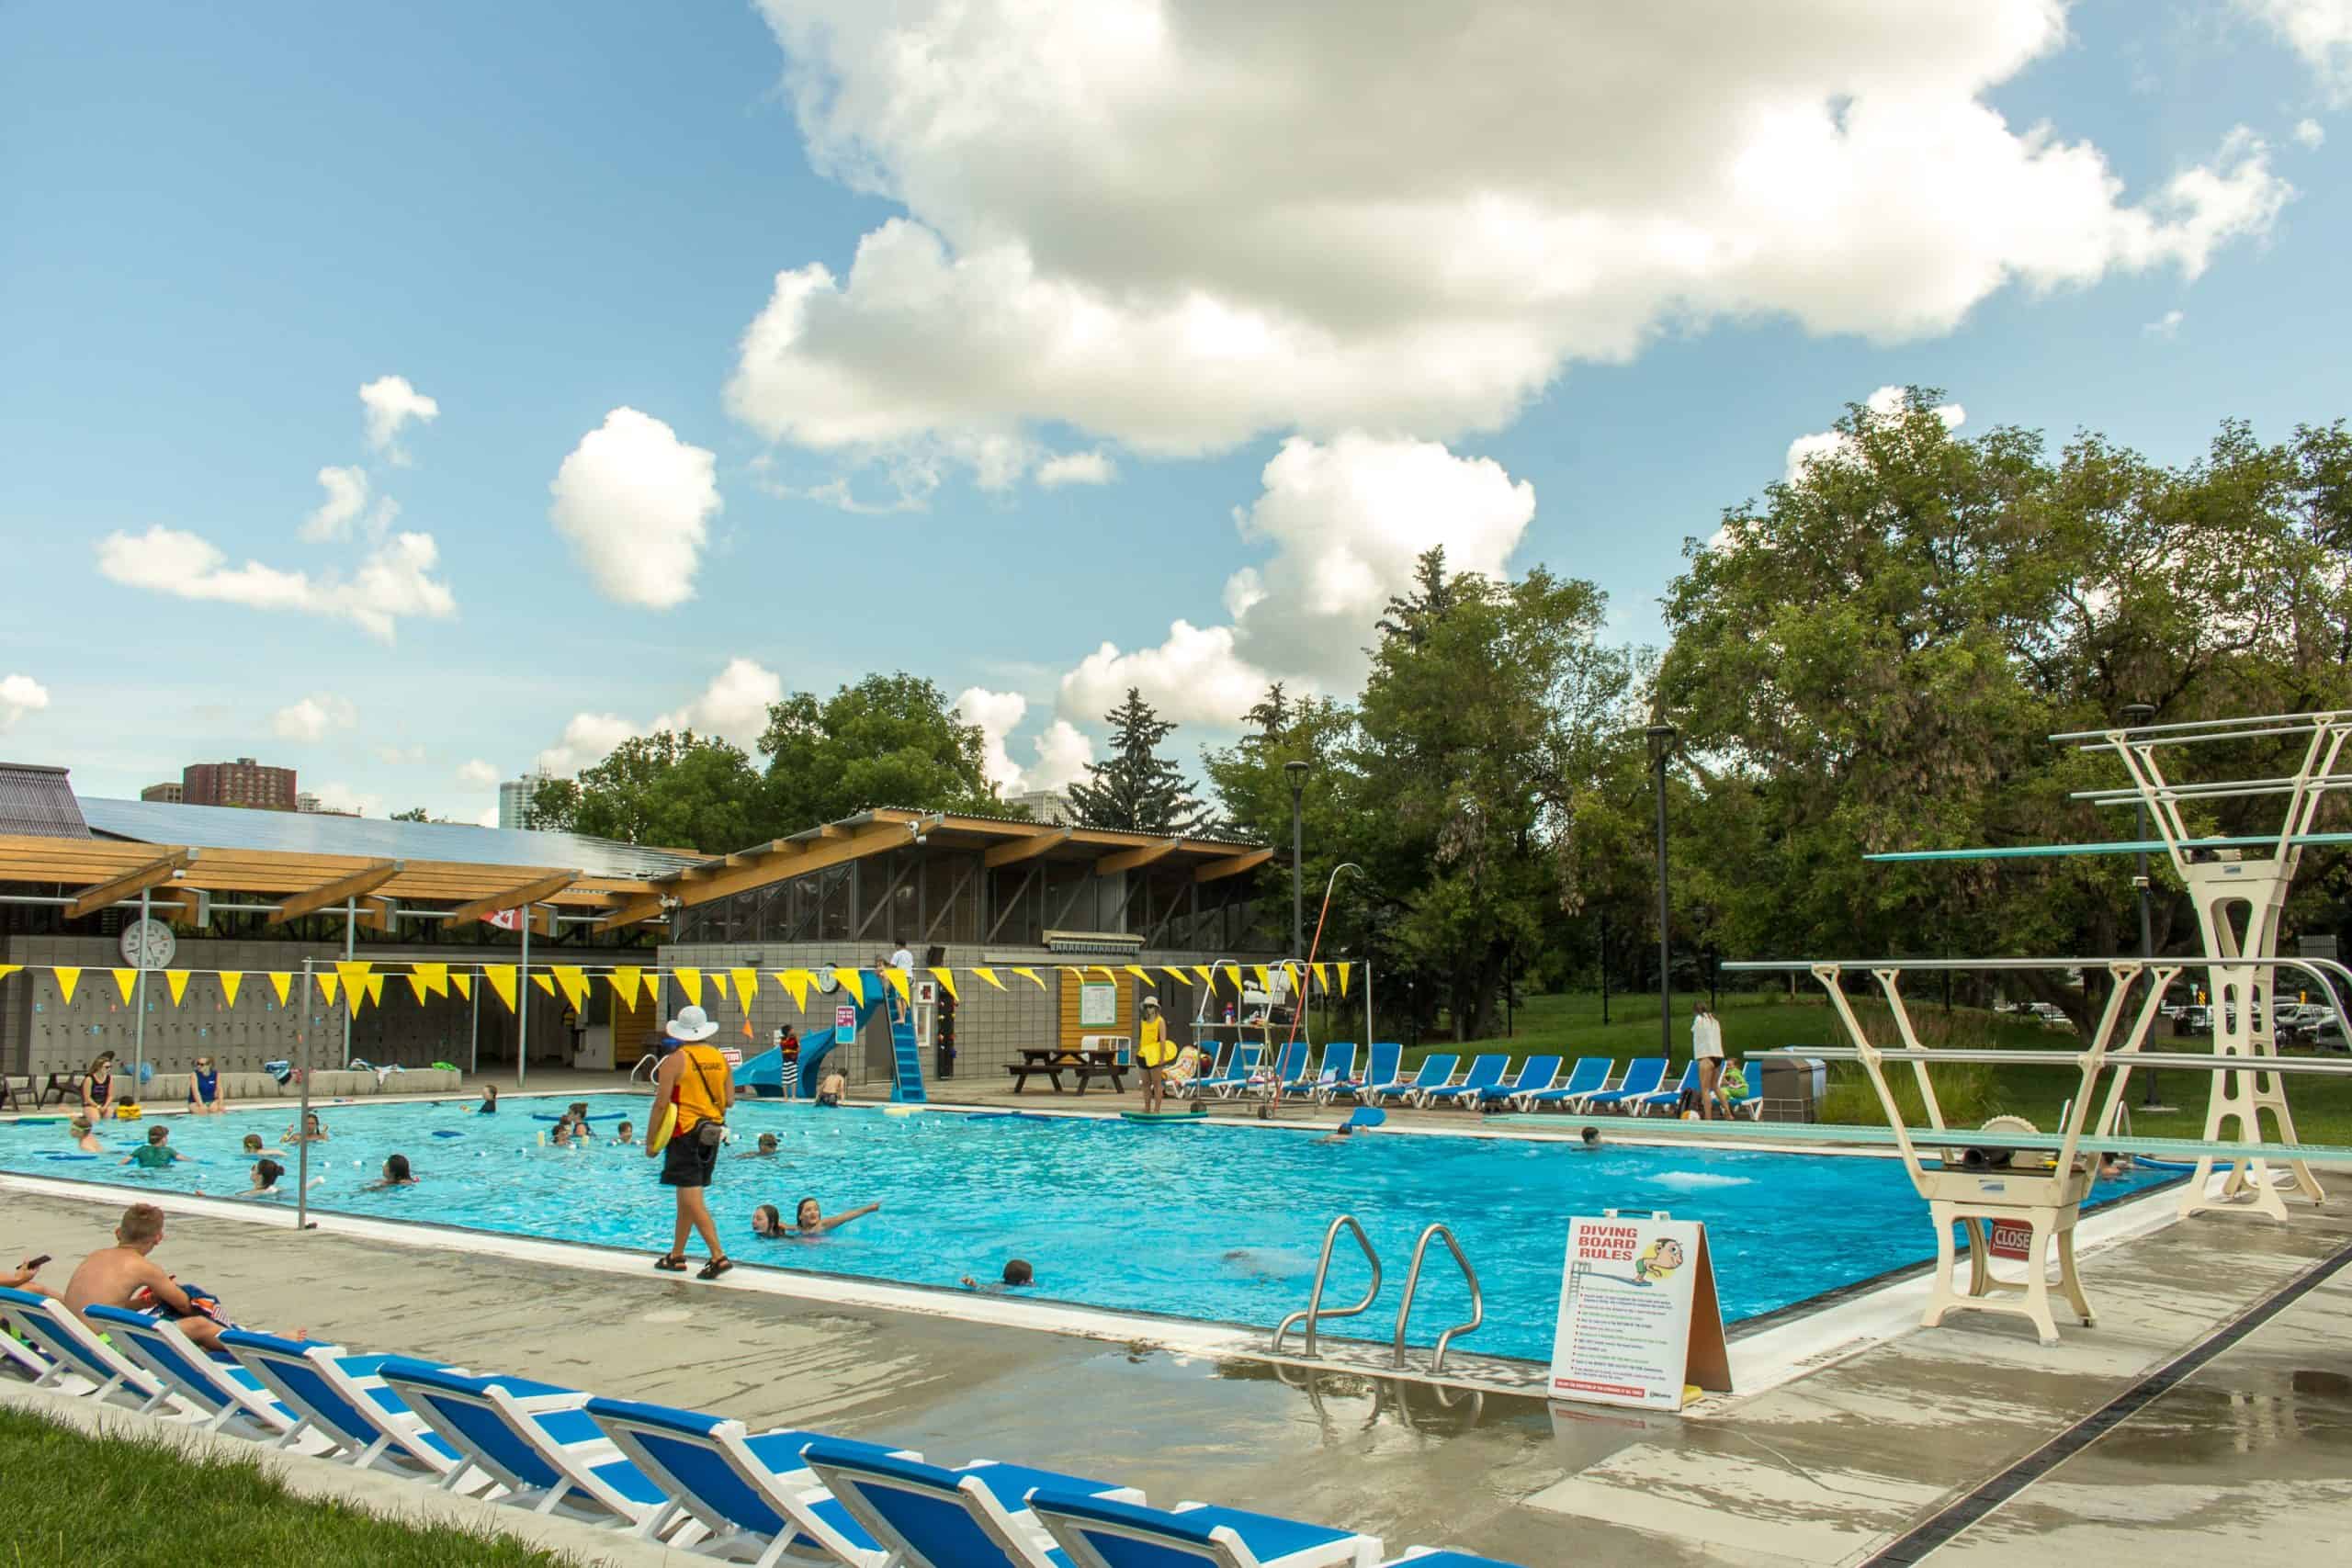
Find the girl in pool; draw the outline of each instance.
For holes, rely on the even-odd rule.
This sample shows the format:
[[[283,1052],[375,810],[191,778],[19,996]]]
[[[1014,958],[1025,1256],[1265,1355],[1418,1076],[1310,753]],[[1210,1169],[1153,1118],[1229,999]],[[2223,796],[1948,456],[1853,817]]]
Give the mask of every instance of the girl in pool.
[[[482,1100],[479,1105],[469,1109],[472,1113],[487,1115],[498,1113],[498,1090],[495,1083],[485,1083],[482,1087]]]
[[[276,1185],[285,1173],[285,1168],[277,1161],[265,1157],[256,1162],[249,1174],[253,1184],[247,1191],[238,1196],[252,1198],[264,1197],[281,1198],[287,1194]]]
[[[322,1143],[330,1140],[330,1135],[316,1111],[305,1112],[300,1130],[290,1124],[281,1134],[281,1143]]]
[[[775,1157],[778,1154],[779,1146],[777,1136],[773,1133],[763,1133],[759,1134],[755,1149],[738,1155],[736,1158]]]
[[[752,1221],[752,1228],[754,1235],[768,1239],[782,1239],[786,1234],[779,1209],[772,1203],[763,1203],[755,1208]]]
[[[282,1149],[266,1149],[261,1135],[254,1134],[246,1134],[242,1140],[242,1149],[243,1154],[250,1157],[257,1158],[266,1153],[284,1153]]]
[[[114,1066],[117,1055],[111,1051],[106,1051],[92,1060],[86,1067],[81,1091],[83,1115],[95,1123],[112,1114],[115,1103]]]
[[[418,1184],[418,1179],[413,1173],[407,1156],[393,1153],[385,1162],[381,1179],[368,1186],[365,1190],[375,1190],[401,1186]]]
[[[224,1112],[224,1096],[214,1059],[209,1055],[201,1055],[196,1058],[189,1086],[187,1103],[190,1112],[199,1114],[219,1114]]]
[[[882,1206],[878,1201],[825,1217],[817,1198],[809,1197],[802,1199],[797,1207],[795,1227],[784,1234],[796,1239],[813,1239],[859,1218],[879,1211]]]

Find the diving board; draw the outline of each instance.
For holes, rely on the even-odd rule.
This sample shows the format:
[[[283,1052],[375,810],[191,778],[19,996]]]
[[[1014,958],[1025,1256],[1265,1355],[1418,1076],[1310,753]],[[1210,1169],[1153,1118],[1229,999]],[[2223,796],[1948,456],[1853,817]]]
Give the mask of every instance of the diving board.
[[[1869,863],[1903,863],[2072,857],[2172,852],[2177,848],[2185,852],[2278,846],[2282,840],[2276,835],[2189,839],[2176,841],[2164,839],[2043,845],[2000,846],[1867,853],[1860,858]],[[2290,847],[2352,844],[2352,831],[2290,834],[2285,840]]]

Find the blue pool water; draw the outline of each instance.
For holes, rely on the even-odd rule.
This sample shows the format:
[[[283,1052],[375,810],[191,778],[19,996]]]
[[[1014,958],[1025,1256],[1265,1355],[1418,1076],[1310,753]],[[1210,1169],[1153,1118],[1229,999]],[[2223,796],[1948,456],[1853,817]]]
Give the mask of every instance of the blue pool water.
[[[1452,1225],[1482,1278],[1487,1323],[1463,1348],[1539,1359],[1549,1356],[1568,1215],[1659,1209],[1707,1222],[1726,1320],[1751,1317],[1933,1256],[1927,1211],[1893,1159],[1372,1134],[1333,1146],[1309,1132],[1247,1126],[1147,1127],[1114,1120],[1039,1120],[941,1112],[909,1115],[755,1101],[741,1106],[709,1198],[729,1249],[740,1262],[953,1288],[962,1275],[993,1280],[1009,1256],[1032,1261],[1040,1298],[1271,1326],[1306,1303],[1324,1229],[1338,1213],[1356,1213],[1387,1265],[1380,1303],[1339,1330],[1387,1338],[1414,1239],[1431,1220]],[[332,1142],[314,1147],[312,1204],[323,1211],[643,1249],[650,1256],[667,1247],[672,1204],[640,1149],[547,1149],[536,1142],[563,1101],[510,1099],[495,1119],[467,1114],[464,1103],[322,1106]],[[154,1173],[116,1163],[145,1136],[143,1124],[114,1131],[107,1157],[74,1161],[62,1125],[0,1125],[0,1170],[222,1196],[243,1190],[250,1162],[235,1151],[245,1132],[276,1135],[294,1116],[282,1110],[168,1120],[173,1145],[201,1162]],[[788,1217],[801,1196],[818,1196],[828,1213],[878,1200],[883,1211],[814,1242],[765,1242],[749,1231],[753,1206],[774,1201]],[[1432,1256],[1415,1310],[1415,1345],[1466,1314],[1466,1295],[1448,1258]],[[1366,1268],[1344,1238],[1326,1302],[1346,1303],[1362,1296]],[[591,1100],[600,1134],[645,1114],[643,1097],[605,1094]],[[420,1186],[362,1191],[392,1151],[409,1156]],[[777,1157],[736,1158],[761,1131],[779,1135]],[[2150,1172],[2099,1189],[2106,1198],[2164,1178]]]

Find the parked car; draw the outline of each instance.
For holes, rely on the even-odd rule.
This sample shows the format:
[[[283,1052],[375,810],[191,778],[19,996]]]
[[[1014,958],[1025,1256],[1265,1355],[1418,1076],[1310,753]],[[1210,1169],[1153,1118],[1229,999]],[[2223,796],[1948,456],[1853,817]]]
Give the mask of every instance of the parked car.
[[[2347,1042],[2341,1021],[2332,1015],[2312,1028],[2302,1038],[2302,1042],[2317,1051],[2352,1052],[2352,1042]]]

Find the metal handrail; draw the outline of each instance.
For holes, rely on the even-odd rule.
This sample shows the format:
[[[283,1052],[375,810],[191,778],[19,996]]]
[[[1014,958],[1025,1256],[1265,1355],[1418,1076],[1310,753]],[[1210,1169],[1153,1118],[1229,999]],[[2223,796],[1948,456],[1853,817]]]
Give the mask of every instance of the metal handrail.
[[[1329,1225],[1322,1248],[1307,1308],[1286,1316],[1273,1332],[1271,1351],[1280,1355],[1283,1340],[1292,1325],[1304,1318],[1306,1323],[1303,1355],[1307,1359],[1317,1359],[1317,1327],[1320,1319],[1358,1315],[1369,1309],[1378,1294],[1383,1277],[1381,1262],[1365,1232],[1352,1214],[1340,1214]],[[1320,1304],[1338,1235],[1343,1226],[1351,1232],[1372,1268],[1372,1280],[1363,1300],[1352,1306],[1324,1312]]]
[[[1483,1295],[1476,1272],[1451,1228],[1441,1223],[1429,1225],[1421,1234],[1415,1247],[1397,1316],[1394,1342],[1394,1363],[1401,1369],[1406,1363],[1408,1325],[1426,1251],[1432,1237],[1442,1237],[1462,1271],[1471,1292],[1472,1315],[1468,1322],[1443,1330],[1435,1344],[1430,1374],[1440,1374],[1450,1341],[1458,1335],[1474,1331],[1483,1324]]]

